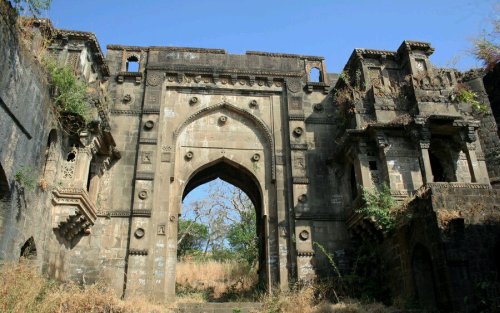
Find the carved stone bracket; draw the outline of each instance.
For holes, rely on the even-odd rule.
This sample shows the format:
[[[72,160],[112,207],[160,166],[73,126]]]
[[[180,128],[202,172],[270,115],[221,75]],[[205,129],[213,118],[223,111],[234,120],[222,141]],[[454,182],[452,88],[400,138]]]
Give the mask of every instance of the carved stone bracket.
[[[129,255],[140,256],[147,256],[148,254],[148,250],[146,249],[130,249],[129,251]]]
[[[309,184],[309,178],[307,177],[293,177],[292,179],[292,183],[295,184]]]
[[[53,215],[52,228],[57,229],[60,235],[69,241],[70,241],[78,235],[90,233],[90,228],[94,223],[97,218],[97,212],[94,204],[90,201],[89,196],[84,189],[70,188],[58,188],[53,191],[53,198],[52,200],[54,213]]]

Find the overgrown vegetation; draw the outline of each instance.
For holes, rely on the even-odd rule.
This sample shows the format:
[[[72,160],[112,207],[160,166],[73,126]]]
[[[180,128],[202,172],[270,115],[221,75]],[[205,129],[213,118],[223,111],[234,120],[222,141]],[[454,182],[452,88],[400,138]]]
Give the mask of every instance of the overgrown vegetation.
[[[472,105],[473,110],[479,113],[486,113],[488,112],[487,105],[479,101],[479,97],[478,97],[477,93],[471,90],[466,86],[462,84],[458,84],[455,89],[456,97],[457,101],[461,103],[468,103]]]
[[[36,185],[36,178],[33,173],[33,169],[31,167],[27,166],[21,166],[15,173],[14,178],[15,180],[21,187],[31,191],[33,191]]]
[[[131,299],[126,301],[121,300],[103,283],[85,286],[80,286],[73,283],[59,283],[39,275],[35,269],[26,262],[22,262],[18,264],[4,264],[0,269],[0,312],[13,313],[55,313],[59,312],[70,313],[95,312],[132,313],[152,312],[150,313],[173,312],[167,308],[147,302],[144,298]]]
[[[473,53],[477,58],[483,62],[484,67],[486,71],[492,70],[500,61],[500,46],[499,42],[500,26],[500,20],[497,18],[493,23],[493,30],[489,33],[484,35],[477,39],[473,43]]]
[[[219,261],[211,260],[194,260],[187,258],[177,263],[176,274],[176,292],[177,296],[182,298],[199,299],[199,301],[257,301],[260,291],[256,288],[258,281],[256,268],[236,260]]]
[[[87,85],[84,81],[79,80],[72,69],[66,66],[63,66],[52,60],[47,57],[44,57],[42,63],[45,67],[48,73],[53,90],[55,104],[60,112],[65,112],[79,115],[86,120],[88,119],[90,107],[87,98]]]
[[[349,298],[346,298],[339,302],[333,303],[323,298],[319,298],[326,286],[318,285],[308,285],[294,288],[289,291],[282,291],[276,290],[270,295],[264,295],[260,300],[264,303],[262,312],[271,313],[386,313],[398,311],[395,308],[386,306],[380,303],[367,301],[365,302]]]
[[[396,202],[391,194],[389,186],[387,184],[383,184],[380,189],[371,190],[363,187],[363,198],[365,202],[365,205],[358,209],[356,212],[368,217],[373,218],[375,223],[380,227],[383,232],[388,232],[394,229],[396,225],[396,217],[395,210]]]

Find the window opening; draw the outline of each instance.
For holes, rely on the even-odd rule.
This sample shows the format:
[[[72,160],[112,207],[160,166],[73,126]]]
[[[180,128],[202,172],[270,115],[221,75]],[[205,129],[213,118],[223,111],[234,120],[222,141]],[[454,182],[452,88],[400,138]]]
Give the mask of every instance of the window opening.
[[[316,67],[315,67],[311,69],[309,75],[309,81],[312,82],[320,82],[321,76],[320,70]]]
[[[139,61],[137,57],[136,56],[132,56],[127,59],[126,70],[128,72],[139,72]]]
[[[69,152],[71,153],[68,153],[67,157],[67,161],[70,162],[75,160],[76,156],[74,152]]]

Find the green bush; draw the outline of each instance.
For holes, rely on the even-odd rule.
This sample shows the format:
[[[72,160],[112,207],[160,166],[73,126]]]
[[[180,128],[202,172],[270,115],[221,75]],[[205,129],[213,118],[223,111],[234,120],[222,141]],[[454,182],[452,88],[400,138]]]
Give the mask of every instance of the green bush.
[[[90,109],[86,94],[87,86],[85,82],[78,80],[72,69],[68,67],[59,65],[52,61],[44,60],[44,63],[49,75],[51,83],[55,91],[54,101],[56,105],[61,112],[67,112],[80,115],[86,120],[88,119]]]
[[[390,231],[394,229],[396,225],[396,214],[391,209],[395,208],[396,202],[392,196],[388,185],[384,184],[380,190],[375,189],[373,191],[369,189],[363,188],[363,198],[365,202],[365,205],[356,211],[356,212],[368,217],[372,217],[381,228],[384,231]]]
[[[36,179],[33,175],[33,170],[31,167],[27,166],[23,166],[17,170],[14,176],[15,181],[22,187],[31,191],[34,190],[36,183]]]

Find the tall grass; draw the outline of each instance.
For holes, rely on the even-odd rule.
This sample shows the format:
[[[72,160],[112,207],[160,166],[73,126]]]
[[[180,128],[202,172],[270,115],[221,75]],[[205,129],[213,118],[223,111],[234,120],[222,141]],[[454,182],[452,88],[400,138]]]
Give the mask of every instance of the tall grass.
[[[239,262],[234,260],[224,261],[207,260],[201,261],[195,261],[186,259],[177,263],[177,273],[176,277],[177,293],[180,297],[186,296],[190,297],[194,294],[201,294],[204,300],[218,301],[229,300],[240,300],[253,294],[258,281],[258,276],[255,268],[250,267],[246,262]]]
[[[72,283],[59,283],[48,279],[37,273],[35,269],[26,262],[22,262],[18,264],[3,264],[0,269],[0,312],[5,313],[109,313],[137,313],[141,312],[156,313],[171,312],[168,308],[153,304],[141,299],[129,299],[125,301],[121,300],[103,284],[96,284],[82,287]]]

